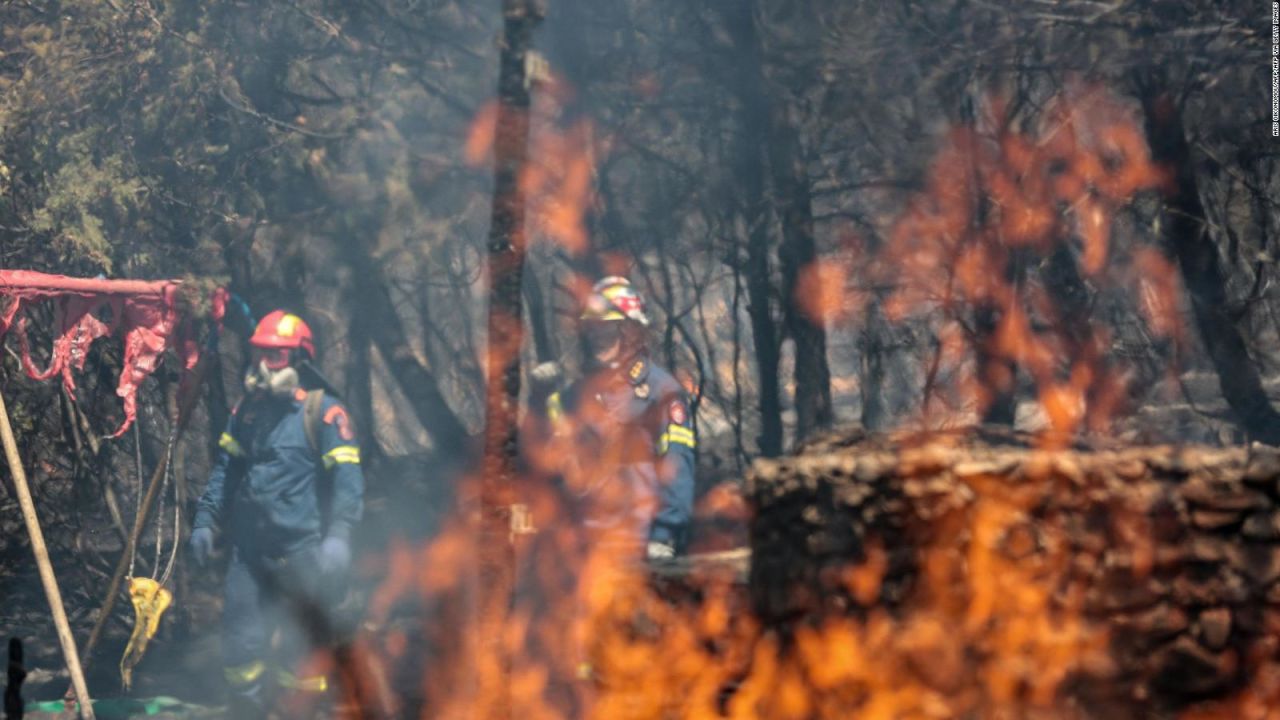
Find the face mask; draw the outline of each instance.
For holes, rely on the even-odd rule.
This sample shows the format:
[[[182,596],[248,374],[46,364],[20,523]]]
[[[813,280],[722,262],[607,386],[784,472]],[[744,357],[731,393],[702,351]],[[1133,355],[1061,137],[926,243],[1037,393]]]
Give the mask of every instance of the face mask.
[[[252,366],[246,374],[244,381],[245,388],[248,393],[265,392],[278,397],[291,397],[300,386],[300,380],[296,369],[290,366],[272,370],[265,361],[260,361],[256,366]]]
[[[623,360],[624,348],[623,323],[618,321],[588,323],[582,328],[587,351],[591,363],[599,367],[617,368]]]

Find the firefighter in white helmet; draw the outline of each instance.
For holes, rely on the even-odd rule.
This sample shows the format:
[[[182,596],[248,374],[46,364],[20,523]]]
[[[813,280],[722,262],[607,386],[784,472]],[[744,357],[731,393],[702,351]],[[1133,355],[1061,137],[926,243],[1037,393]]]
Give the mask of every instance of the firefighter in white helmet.
[[[579,319],[585,376],[546,396],[544,413],[553,435],[568,436],[583,477],[565,479],[582,503],[581,515],[589,529],[617,532],[614,536],[629,540],[651,560],[672,559],[682,547],[692,513],[696,439],[687,392],[669,372],[650,361],[646,339],[649,322],[642,297],[625,277],[609,276],[596,283],[587,298]],[[532,381],[535,388],[558,383],[559,367],[549,363],[534,368]]]

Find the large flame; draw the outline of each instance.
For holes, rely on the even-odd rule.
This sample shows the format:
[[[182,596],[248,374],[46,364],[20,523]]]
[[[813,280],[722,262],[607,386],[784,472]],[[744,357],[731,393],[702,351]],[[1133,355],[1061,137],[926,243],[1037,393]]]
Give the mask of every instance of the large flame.
[[[1032,482],[1020,489],[980,477],[968,480],[978,497],[969,510],[936,518],[935,541],[921,549],[921,577],[910,597],[893,611],[880,606],[886,552],[871,547],[862,563],[844,568],[834,579],[863,610],[789,628],[764,627],[753,617],[739,577],[719,566],[675,580],[656,579],[623,539],[580,529],[571,492],[550,483],[528,482],[521,489],[540,521],[538,534],[520,540],[520,582],[504,637],[515,668],[504,678],[499,660],[480,645],[463,609],[473,589],[477,533],[461,521],[420,551],[398,544],[391,553],[388,581],[375,593],[368,622],[374,627],[388,627],[397,605],[425,613],[423,633],[411,642],[391,631],[374,648],[391,666],[422,653],[422,718],[485,716],[484,688],[509,682],[517,716],[531,718],[943,718],[1000,712],[1008,717],[1053,716],[1059,685],[1076,671],[1105,666],[1106,635],[1082,620],[1083,585],[1059,586],[1079,554],[1067,547],[1053,518],[1029,518],[1042,489]],[[610,468],[548,448],[540,458],[566,474],[569,487]]]
[[[474,512],[462,513],[424,547],[393,543],[385,562],[386,579],[372,595],[360,650],[392,669],[405,703],[426,718],[490,717],[493,687],[507,687],[520,718],[845,718],[1054,717],[1060,688],[1074,673],[1105,668],[1106,636],[1083,619],[1083,585],[1060,583],[1082,559],[1064,541],[1058,517],[1031,517],[1054,473],[1028,471],[1022,488],[980,475],[966,480],[976,497],[969,507],[937,516],[919,553],[920,579],[892,611],[882,604],[888,549],[869,547],[860,563],[836,569],[832,588],[853,607],[793,626],[765,626],[755,617],[734,569],[712,565],[678,578],[648,568],[633,538],[584,528],[582,492],[604,505],[632,502],[624,484],[608,482],[638,451],[626,429],[597,416],[591,424],[611,432],[598,456],[586,455],[573,443],[574,430],[552,434],[530,425],[525,440],[528,471],[514,492],[533,519],[534,532],[515,531],[518,583],[497,648],[484,643],[475,611],[480,537]],[[1058,327],[1063,311],[1049,292],[1011,271],[1023,253],[1044,259],[1066,243],[1076,243],[1079,271],[1092,282],[1112,281],[1114,215],[1139,192],[1162,183],[1127,107],[1099,88],[1078,88],[1059,97],[1035,126],[1015,131],[999,102],[990,102],[989,133],[960,128],[947,136],[927,175],[924,191],[909,199],[876,255],[825,258],[802,272],[800,306],[825,322],[852,322],[871,293],[850,294],[848,284],[892,286],[882,306],[892,320],[940,313],[936,363],[960,379],[926,399],[925,415],[980,410],[1016,366],[1034,378],[1047,422],[1057,438],[1104,423],[1124,390],[1118,371],[1105,362],[1109,337],[1087,320],[1072,333]],[[528,198],[534,235],[578,253],[587,247],[586,215],[596,201],[592,182],[599,144],[589,123],[561,129],[548,110],[533,126],[529,167],[519,181]],[[1156,251],[1138,250],[1129,263],[1144,315],[1155,333],[1173,338],[1179,332],[1173,271]],[[495,111],[481,111],[463,151],[477,165],[489,156]],[[722,488],[707,498],[704,511],[741,518],[746,512],[740,498]],[[979,349],[969,320],[976,307],[997,319]],[[462,507],[475,509],[480,479],[463,480]],[[1256,711],[1280,684],[1274,680],[1242,704]],[[1124,526],[1141,569],[1143,528]],[[977,350],[1006,362],[975,368]],[[588,279],[572,278],[569,284],[583,292]],[[520,351],[498,342],[499,354]]]

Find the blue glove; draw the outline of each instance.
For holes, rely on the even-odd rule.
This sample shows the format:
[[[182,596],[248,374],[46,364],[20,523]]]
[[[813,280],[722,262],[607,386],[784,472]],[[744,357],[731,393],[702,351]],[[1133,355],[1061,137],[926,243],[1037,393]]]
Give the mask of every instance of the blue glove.
[[[322,543],[320,547],[320,555],[319,559],[321,572],[326,575],[335,575],[344,573],[348,570],[351,560],[351,551],[349,543],[346,539],[334,536],[328,536]]]
[[[193,530],[189,539],[189,545],[190,551],[198,566],[205,567],[208,563],[213,551],[214,539],[212,528],[200,527]]]

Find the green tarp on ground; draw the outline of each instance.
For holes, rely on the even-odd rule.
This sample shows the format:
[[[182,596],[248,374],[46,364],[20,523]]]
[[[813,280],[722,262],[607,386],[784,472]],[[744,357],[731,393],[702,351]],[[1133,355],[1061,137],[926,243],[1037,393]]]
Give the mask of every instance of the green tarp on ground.
[[[128,698],[93,700],[93,707],[96,717],[100,720],[128,720],[132,718],[165,715],[187,718],[213,717],[220,714],[221,710],[184,702],[172,697],[159,696],[150,698]],[[44,713],[56,715],[62,712],[64,708],[63,701],[32,702],[25,706],[25,713],[29,716]]]

